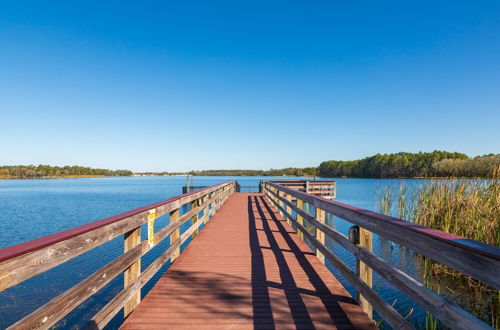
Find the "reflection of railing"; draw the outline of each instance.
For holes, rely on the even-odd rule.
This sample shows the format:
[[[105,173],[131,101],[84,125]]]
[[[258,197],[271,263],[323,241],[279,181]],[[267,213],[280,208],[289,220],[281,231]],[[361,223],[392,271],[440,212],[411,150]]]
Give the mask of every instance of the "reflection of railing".
[[[359,303],[367,314],[372,315],[372,307],[394,328],[412,328],[408,321],[378,295],[372,288],[372,269],[398,289],[452,329],[490,329],[489,326],[411,277],[372,253],[372,232],[380,236],[410,248],[423,255],[483,282],[500,290],[500,248],[428,228],[387,216],[336,202],[300,191],[279,182],[262,181],[261,185],[265,194],[285,217],[296,226],[302,236],[308,239],[316,248],[318,257],[329,260],[357,290]],[[350,239],[325,224],[325,212],[339,217],[359,226],[359,238]],[[357,272],[353,271],[325,245],[325,235],[356,256],[357,262]],[[310,206],[316,209],[312,216],[308,211]],[[313,232],[309,231],[312,226]]]
[[[49,328],[123,272],[124,276],[124,289],[120,292],[92,318],[92,326],[102,328],[124,307],[125,317],[132,312],[139,302],[141,289],[168,260],[173,260],[180,254],[180,247],[187,239],[196,235],[201,224],[206,222],[235,190],[235,181],[230,181],[197,191],[173,197],[165,201],[149,205],[108,218],[0,250],[0,292],[17,285],[32,277],[45,272],[105,243],[122,235],[124,236],[124,253],[88,277],[11,326],[16,329]],[[148,267],[141,272],[141,257],[168,236],[170,239],[170,247]],[[170,214],[170,223],[155,234],[154,230],[155,218]],[[141,242],[141,225],[148,223],[148,239]],[[180,233],[180,226],[189,221],[193,224],[184,232]],[[184,205],[191,205],[191,210],[183,214],[179,212]]]

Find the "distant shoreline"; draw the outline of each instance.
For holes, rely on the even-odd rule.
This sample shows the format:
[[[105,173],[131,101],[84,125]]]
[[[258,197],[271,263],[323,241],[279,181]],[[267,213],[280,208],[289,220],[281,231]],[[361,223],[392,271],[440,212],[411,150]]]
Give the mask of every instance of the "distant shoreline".
[[[0,176],[0,180],[49,180],[53,179],[84,178],[115,178],[138,177],[184,177],[188,174],[180,175],[149,174],[147,175],[116,176],[96,175],[78,175],[56,176],[30,177],[32,178],[23,177],[23,178],[8,176]],[[408,177],[383,178],[377,177],[324,177],[316,176],[316,179],[366,179],[389,180],[406,180],[410,179],[427,180],[461,179],[490,179],[492,178],[478,177]],[[315,177],[308,175],[301,176],[287,175],[282,176],[264,175],[193,175],[189,174],[190,176],[195,177],[291,177],[295,178],[308,177]]]
[[[71,178],[86,178],[107,177],[119,177],[117,176],[94,175],[67,175],[65,176],[52,176],[32,177],[25,177],[5,176],[0,176],[0,180],[27,180],[46,179],[50,179]]]

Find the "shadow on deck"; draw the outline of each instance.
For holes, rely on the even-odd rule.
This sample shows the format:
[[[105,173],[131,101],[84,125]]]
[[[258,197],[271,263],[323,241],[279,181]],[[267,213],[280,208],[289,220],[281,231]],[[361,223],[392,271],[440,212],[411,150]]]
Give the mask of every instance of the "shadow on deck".
[[[139,329],[159,327],[180,328],[240,328],[263,329],[288,328],[310,329],[319,328],[364,328],[375,328],[374,324],[354,301],[341,285],[261,194],[249,194],[237,193],[230,198],[199,235],[186,249],[124,323],[122,329]]]

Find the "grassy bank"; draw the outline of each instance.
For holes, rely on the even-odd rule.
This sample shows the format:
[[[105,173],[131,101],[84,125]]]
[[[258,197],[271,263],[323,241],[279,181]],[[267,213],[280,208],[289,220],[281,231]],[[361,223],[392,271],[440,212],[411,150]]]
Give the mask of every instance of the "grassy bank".
[[[466,180],[460,179],[438,180],[430,180],[420,185],[418,189],[412,191],[403,186],[396,192],[388,188],[379,191],[377,197],[379,211],[386,214],[395,215],[405,220],[409,220],[421,225],[451,233],[493,245],[500,246],[500,178],[498,170],[493,173],[494,179],[484,180]],[[439,293],[479,318],[496,328],[500,328],[500,312],[499,291],[443,265],[437,263],[423,256],[417,256],[416,261],[420,262],[423,282],[430,288]],[[441,328],[439,322],[428,314],[426,328]]]

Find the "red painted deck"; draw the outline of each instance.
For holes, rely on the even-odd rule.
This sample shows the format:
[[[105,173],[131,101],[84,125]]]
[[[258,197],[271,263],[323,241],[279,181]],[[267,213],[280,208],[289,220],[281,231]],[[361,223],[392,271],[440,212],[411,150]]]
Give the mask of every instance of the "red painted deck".
[[[122,325],[123,329],[326,329],[372,329],[377,328],[336,279],[261,194],[234,193],[174,263]]]

